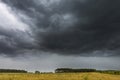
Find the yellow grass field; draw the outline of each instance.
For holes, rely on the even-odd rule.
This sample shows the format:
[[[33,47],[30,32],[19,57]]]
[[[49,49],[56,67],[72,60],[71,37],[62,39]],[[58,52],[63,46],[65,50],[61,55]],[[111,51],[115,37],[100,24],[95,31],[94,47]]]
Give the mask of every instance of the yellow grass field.
[[[108,74],[94,73],[64,73],[50,74],[8,74],[2,73],[4,74],[0,74],[0,80],[120,80],[120,75],[112,75]]]

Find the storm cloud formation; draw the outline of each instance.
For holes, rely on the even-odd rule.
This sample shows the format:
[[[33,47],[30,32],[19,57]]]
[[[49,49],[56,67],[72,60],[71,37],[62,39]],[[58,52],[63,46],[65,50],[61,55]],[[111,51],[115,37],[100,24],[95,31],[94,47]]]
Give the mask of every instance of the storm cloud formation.
[[[13,54],[13,53],[17,54],[21,52],[34,50],[41,51],[45,51],[62,55],[80,55],[93,56],[97,55],[102,56],[117,56],[119,55],[120,45],[120,11],[120,1],[118,0],[112,1],[114,0],[3,0],[1,1],[0,2],[0,9],[1,11],[4,7],[6,10],[7,14],[3,11],[0,12],[0,53],[5,54]],[[9,13],[9,17],[5,16]],[[10,18],[13,17],[15,18]]]

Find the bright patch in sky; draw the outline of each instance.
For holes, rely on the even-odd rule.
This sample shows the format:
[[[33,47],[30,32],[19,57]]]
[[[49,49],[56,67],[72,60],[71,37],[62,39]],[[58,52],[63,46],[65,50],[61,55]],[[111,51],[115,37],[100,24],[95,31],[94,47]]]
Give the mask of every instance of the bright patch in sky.
[[[9,30],[16,30],[25,31],[29,29],[28,25],[27,25],[24,23],[18,18],[17,18],[15,13],[13,13],[12,9],[8,6],[0,1],[0,26],[2,29]]]

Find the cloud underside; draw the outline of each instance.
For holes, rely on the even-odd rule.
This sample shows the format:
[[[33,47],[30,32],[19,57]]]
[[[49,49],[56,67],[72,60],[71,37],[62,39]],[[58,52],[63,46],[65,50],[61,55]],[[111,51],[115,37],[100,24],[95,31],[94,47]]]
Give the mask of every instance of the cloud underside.
[[[0,16],[0,53],[3,54],[7,54],[12,55],[19,54],[23,53],[27,51],[38,51],[36,52],[42,51],[59,54],[62,55],[75,55],[94,56],[117,56],[119,55],[120,45],[120,7],[120,1],[116,0],[117,1],[107,0],[99,0],[101,1],[95,0],[43,0],[45,1],[39,0],[23,0],[25,1],[17,0],[4,0],[0,1],[0,11],[1,9]]]

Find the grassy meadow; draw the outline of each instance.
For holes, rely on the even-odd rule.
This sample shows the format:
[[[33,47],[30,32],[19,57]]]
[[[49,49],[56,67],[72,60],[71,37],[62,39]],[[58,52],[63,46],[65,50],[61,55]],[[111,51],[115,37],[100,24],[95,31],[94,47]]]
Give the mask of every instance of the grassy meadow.
[[[12,73],[14,74],[10,73],[12,74],[8,73],[1,73],[0,76],[0,80],[120,80],[120,75],[105,74],[101,73],[57,73],[53,74],[55,73],[47,74],[32,74],[28,73],[24,74],[20,74],[19,73],[17,74],[16,74]]]

